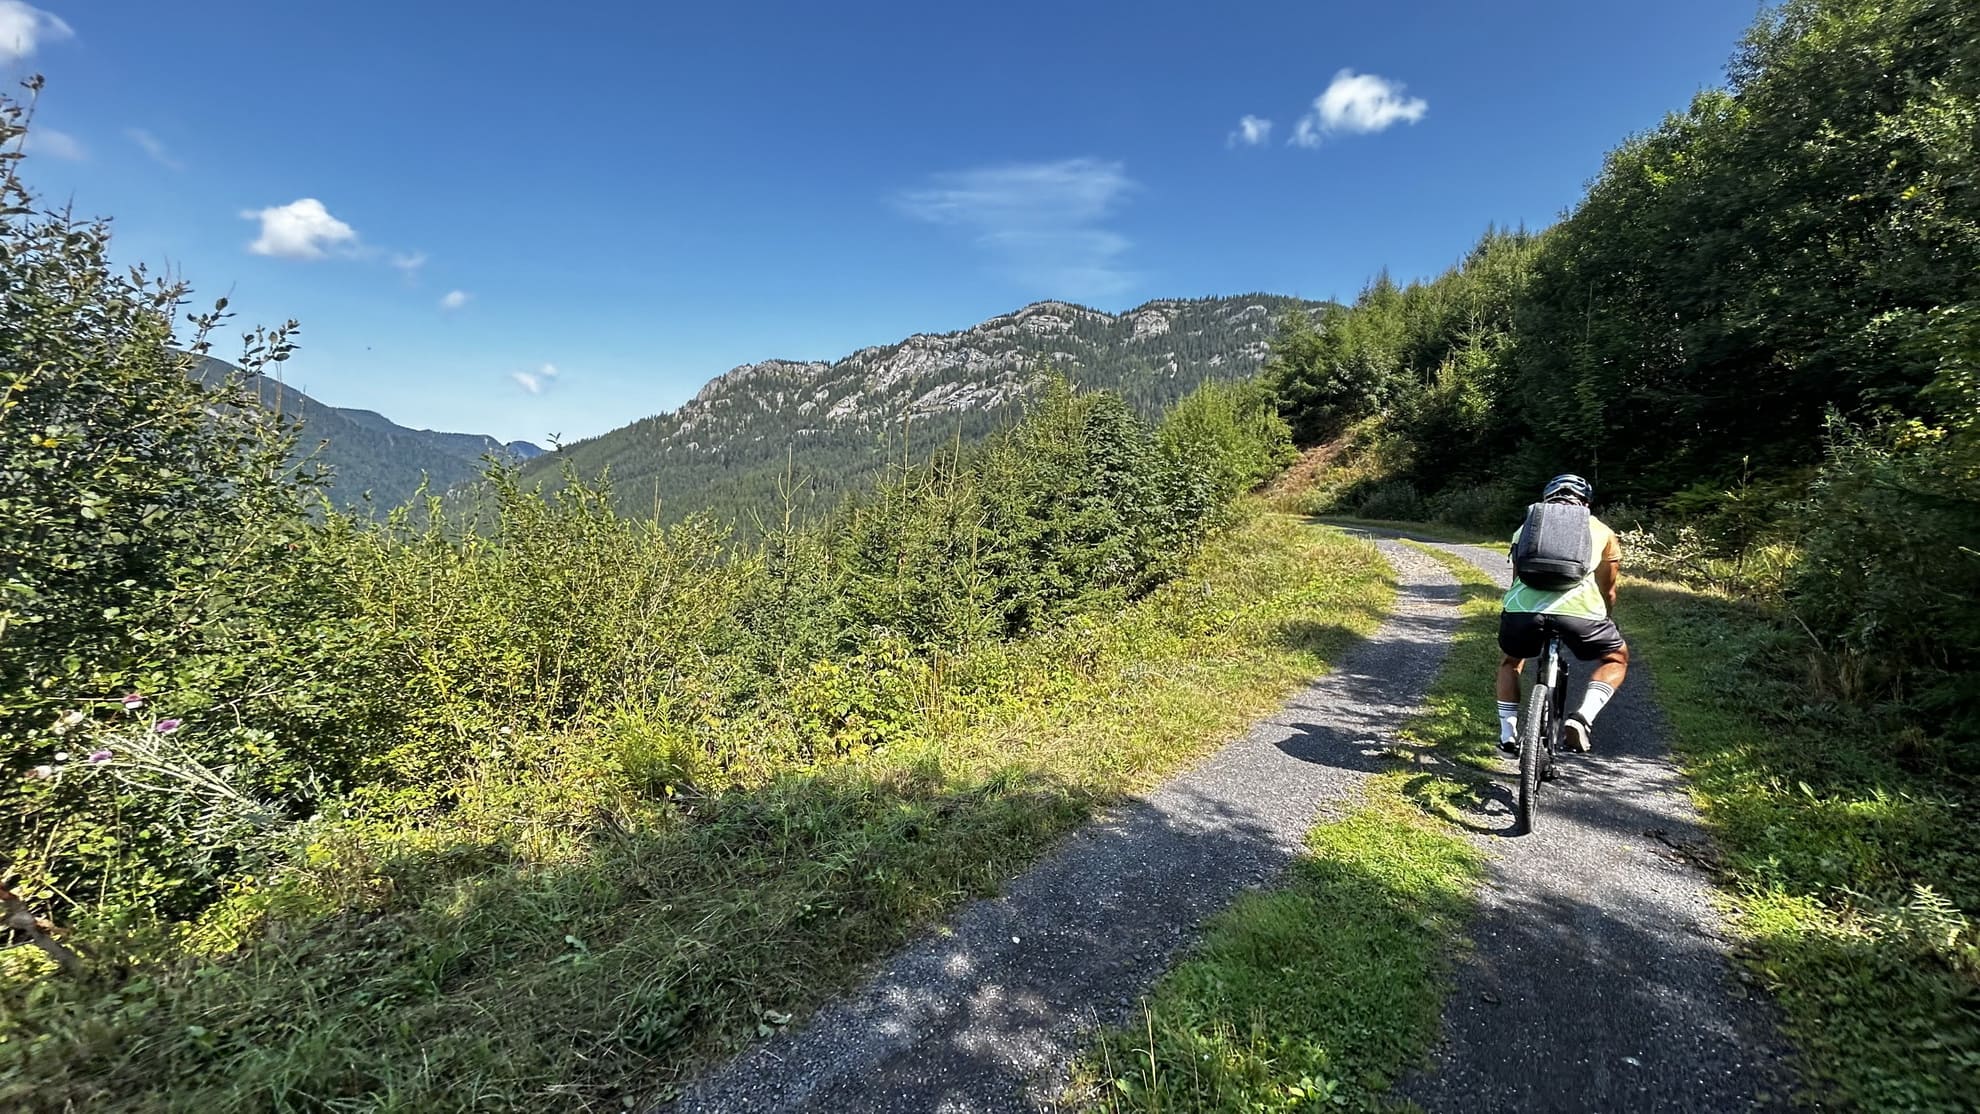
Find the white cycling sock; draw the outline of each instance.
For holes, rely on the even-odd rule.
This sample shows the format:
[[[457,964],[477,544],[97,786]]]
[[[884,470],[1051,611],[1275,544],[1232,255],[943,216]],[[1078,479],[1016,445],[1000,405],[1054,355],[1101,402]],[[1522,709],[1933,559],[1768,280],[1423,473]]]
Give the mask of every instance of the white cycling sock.
[[[1588,685],[1581,703],[1576,714],[1583,721],[1592,725],[1595,719],[1613,696],[1615,691],[1610,684],[1592,680]]]
[[[1515,738],[1518,712],[1518,705],[1514,702],[1498,701],[1498,714],[1501,731],[1501,742],[1510,742]]]

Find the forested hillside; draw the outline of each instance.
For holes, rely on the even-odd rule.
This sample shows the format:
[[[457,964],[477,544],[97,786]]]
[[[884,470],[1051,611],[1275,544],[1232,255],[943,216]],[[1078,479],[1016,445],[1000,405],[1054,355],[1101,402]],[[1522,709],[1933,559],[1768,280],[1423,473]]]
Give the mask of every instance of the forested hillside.
[[[1378,279],[1351,308],[1289,322],[1267,374],[1300,435],[1311,443],[1348,434],[1359,470],[1337,472],[1329,504],[1370,514],[1506,527],[1542,478],[1567,469],[1590,474],[1609,506],[1685,531],[1703,559],[1792,551],[1807,558],[1775,570],[1800,613],[1833,644],[1860,655],[1875,681],[1979,730],[1980,561],[1970,544],[1980,530],[1980,208],[1974,177],[1980,122],[1980,27],[1963,5],[1927,0],[1882,4],[1807,0],[1768,14],[1739,50],[1728,85],[1617,149],[1581,204],[1559,225],[1537,234],[1492,232],[1444,277],[1403,287]]]
[[[1729,82],[1614,150],[1579,206],[1542,233],[1493,232],[1435,281],[1371,284],[1352,307],[1286,323],[1266,371],[1283,413],[1326,464],[1295,506],[1381,518],[1440,519],[1505,535],[1546,476],[1572,470],[1595,478],[1599,513],[1624,529],[1624,571],[1690,587],[1625,587],[1620,618],[1666,652],[1654,663],[1680,729],[1679,746],[1722,841],[1723,870],[1756,971],[1785,1007],[1815,1089],[1865,1109],[1968,1110],[1980,1080],[1980,824],[1980,277],[1980,17],[1959,0],[1793,0],[1764,14],[1733,58]]]
[[[522,471],[525,481],[556,477],[566,465],[590,480],[609,471],[621,511],[672,520],[702,510],[742,522],[781,505],[780,484],[795,477],[805,509],[831,508],[841,495],[869,483],[892,460],[919,459],[958,444],[971,445],[1014,418],[1024,397],[1034,396],[1051,370],[1081,389],[1113,392],[1141,417],[1153,416],[1203,383],[1245,380],[1257,372],[1280,314],[1291,307],[1318,307],[1280,296],[1256,294],[1232,297],[1155,301],[1118,315],[1060,302],[1041,302],[956,333],[914,336],[895,344],[868,348],[833,362],[770,361],[738,367],[711,381],[683,407],[563,448]]]
[[[525,441],[504,443],[486,435],[417,430],[401,426],[373,411],[329,406],[283,384],[274,376],[256,376],[249,385],[264,408],[300,424],[296,459],[308,461],[326,471],[324,490],[338,506],[361,506],[369,512],[382,512],[405,503],[425,482],[436,494],[480,478],[487,456],[522,463],[542,453],[540,447]],[[240,374],[240,368],[210,356],[199,356],[189,373],[202,383],[213,385]]]

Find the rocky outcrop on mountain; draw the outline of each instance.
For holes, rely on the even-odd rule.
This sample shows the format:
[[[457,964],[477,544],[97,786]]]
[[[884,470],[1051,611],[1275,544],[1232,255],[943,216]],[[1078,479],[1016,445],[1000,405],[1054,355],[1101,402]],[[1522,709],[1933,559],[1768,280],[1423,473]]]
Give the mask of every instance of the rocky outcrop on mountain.
[[[588,476],[608,470],[623,501],[650,512],[655,499],[675,513],[706,507],[729,508],[770,490],[773,478],[793,470],[833,488],[883,464],[889,451],[913,452],[914,430],[947,443],[973,441],[1007,418],[1048,373],[1063,374],[1082,388],[1116,391],[1142,412],[1153,413],[1205,381],[1247,378],[1261,367],[1279,314],[1304,302],[1279,296],[1156,300],[1118,315],[1064,302],[1042,301],[952,334],[917,334],[893,344],[865,348],[832,362],[771,360],[737,367],[713,379],[682,407],[570,446],[538,462],[544,472],[567,460]]]

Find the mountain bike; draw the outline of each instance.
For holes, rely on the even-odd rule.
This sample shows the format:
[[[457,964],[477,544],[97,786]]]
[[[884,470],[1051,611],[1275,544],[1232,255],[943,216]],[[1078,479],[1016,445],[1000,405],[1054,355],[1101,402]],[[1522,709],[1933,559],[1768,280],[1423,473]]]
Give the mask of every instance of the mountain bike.
[[[1569,674],[1559,634],[1550,632],[1542,655],[1534,660],[1532,681],[1519,715],[1517,730],[1520,769],[1516,823],[1519,834],[1532,833],[1541,782],[1552,780],[1554,756],[1560,745],[1563,727]]]

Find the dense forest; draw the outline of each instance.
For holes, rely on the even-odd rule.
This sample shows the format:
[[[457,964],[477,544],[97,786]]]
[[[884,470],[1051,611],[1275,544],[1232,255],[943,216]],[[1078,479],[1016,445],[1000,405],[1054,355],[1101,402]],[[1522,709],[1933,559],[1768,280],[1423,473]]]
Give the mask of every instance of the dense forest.
[[[1307,443],[1340,439],[1348,461],[1313,505],[1386,518],[1433,518],[1508,530],[1542,478],[1565,470],[1589,474],[1618,524],[1655,523],[1663,544],[1639,548],[1639,558],[1725,574],[1747,588],[1780,594],[1866,689],[1980,735],[1980,377],[1980,190],[1973,184],[1980,119],[1980,28],[1965,5],[1936,0],[1792,2],[1765,15],[1733,59],[1729,83],[1612,152],[1581,204],[1545,232],[1491,231],[1444,276],[1403,286],[1378,277],[1350,308],[1289,320],[1266,373],[1287,416]]]

